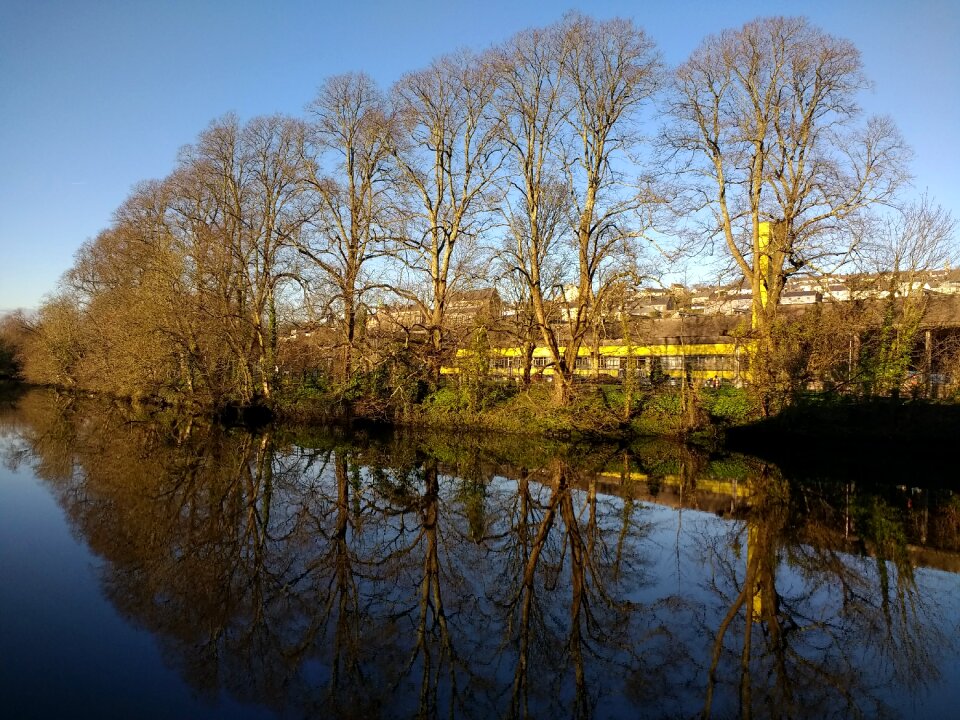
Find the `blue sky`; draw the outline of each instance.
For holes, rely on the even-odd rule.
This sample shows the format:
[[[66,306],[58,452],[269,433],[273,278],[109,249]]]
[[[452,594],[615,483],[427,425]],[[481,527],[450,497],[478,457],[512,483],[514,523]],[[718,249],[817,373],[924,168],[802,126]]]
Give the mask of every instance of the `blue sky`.
[[[0,0],[0,311],[38,305],[43,295],[53,290],[81,243],[108,225],[115,210],[138,181],[166,176],[175,164],[178,148],[192,141],[211,120],[232,110],[244,118],[276,112],[299,114],[325,76],[362,69],[386,87],[404,72],[419,68],[438,55],[464,46],[482,49],[526,27],[548,24],[574,8],[599,17],[630,16],[654,37],[669,64],[680,63],[705,36],[765,14],[805,15],[829,33],[852,40],[862,52],[866,72],[876,87],[861,99],[866,110],[892,115],[915,152],[915,184],[960,217],[960,3],[955,0],[797,2],[614,0],[575,3],[515,0],[355,2],[288,2],[120,0]]]

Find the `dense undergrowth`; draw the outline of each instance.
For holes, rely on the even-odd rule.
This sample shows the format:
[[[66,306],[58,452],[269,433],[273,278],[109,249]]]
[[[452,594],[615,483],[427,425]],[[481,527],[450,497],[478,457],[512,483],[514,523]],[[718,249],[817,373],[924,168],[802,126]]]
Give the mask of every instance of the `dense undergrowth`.
[[[682,388],[674,386],[647,386],[627,393],[621,385],[585,383],[575,386],[568,403],[559,407],[553,401],[553,387],[546,383],[536,383],[526,387],[495,381],[473,384],[446,383],[432,391],[420,386],[403,393],[381,394],[373,382],[368,381],[339,390],[313,382],[287,387],[274,405],[278,417],[295,422],[369,421],[441,429],[466,429],[565,438],[618,438],[649,435],[684,437],[699,434],[715,436],[727,427],[747,422],[757,416],[755,404],[746,390],[731,387],[709,388]]]

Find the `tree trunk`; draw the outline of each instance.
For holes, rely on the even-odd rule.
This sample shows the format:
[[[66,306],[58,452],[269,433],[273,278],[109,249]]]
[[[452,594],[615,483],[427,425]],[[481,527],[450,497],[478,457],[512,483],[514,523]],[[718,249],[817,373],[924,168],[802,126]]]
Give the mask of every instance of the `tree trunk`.
[[[528,388],[531,383],[531,378],[533,355],[535,347],[532,342],[527,341],[523,343],[522,368],[522,383],[524,388]]]

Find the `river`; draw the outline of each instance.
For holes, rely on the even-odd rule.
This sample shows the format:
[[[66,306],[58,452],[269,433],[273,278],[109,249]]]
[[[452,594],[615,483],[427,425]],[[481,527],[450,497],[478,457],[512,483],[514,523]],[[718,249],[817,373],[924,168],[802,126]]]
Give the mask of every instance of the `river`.
[[[848,462],[836,474],[792,468],[790,477],[767,460],[722,450],[707,452],[656,439],[621,445],[576,445],[519,437],[266,428],[256,433],[100,401],[33,391],[0,406],[0,687],[5,717],[342,718],[931,717],[955,716],[960,696],[960,480],[918,467],[915,475],[887,478]]]

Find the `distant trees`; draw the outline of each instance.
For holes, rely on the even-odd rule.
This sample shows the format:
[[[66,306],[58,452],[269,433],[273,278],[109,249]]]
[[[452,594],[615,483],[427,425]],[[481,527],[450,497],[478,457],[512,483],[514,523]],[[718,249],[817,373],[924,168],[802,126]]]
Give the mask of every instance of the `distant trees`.
[[[23,344],[25,327],[25,319],[22,313],[15,312],[0,316],[0,382],[19,378],[21,370],[21,353]]]
[[[302,201],[305,187],[304,130],[300,121],[277,116],[255,119],[242,126],[231,116],[214,122],[193,145],[183,149],[176,171],[166,180],[141,184],[117,212],[113,226],[80,249],[74,266],[64,279],[64,290],[43,306],[25,371],[31,380],[77,386],[124,395],[193,400],[203,404],[248,403],[271,398],[276,375],[277,320],[275,304],[284,284],[297,279],[290,239],[299,235],[306,218]]]

